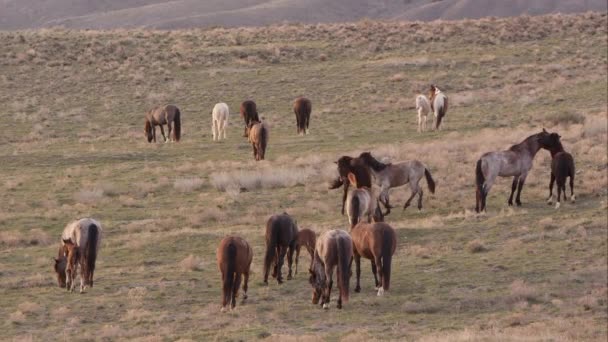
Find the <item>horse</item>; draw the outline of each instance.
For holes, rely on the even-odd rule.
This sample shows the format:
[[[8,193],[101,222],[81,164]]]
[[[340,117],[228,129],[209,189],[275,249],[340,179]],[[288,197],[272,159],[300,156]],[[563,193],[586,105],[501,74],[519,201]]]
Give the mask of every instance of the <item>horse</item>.
[[[264,284],[268,285],[268,277],[271,265],[274,265],[272,276],[277,279],[278,284],[283,284],[283,279],[281,270],[283,265],[285,257],[287,253],[288,267],[289,269],[287,279],[292,279],[292,259],[296,244],[298,232],[298,228],[296,223],[290,215],[283,213],[284,214],[274,215],[269,218],[266,225],[266,232],[265,236],[266,246],[266,251],[264,261]]]
[[[416,109],[418,113],[418,132],[425,131],[427,126],[427,118],[428,114],[431,110],[430,103],[426,96],[421,94],[417,95],[415,103],[416,105]]]
[[[324,232],[317,240],[313,260],[309,271],[310,275],[309,282],[313,286],[312,303],[316,305],[321,301],[321,304],[324,309],[329,309],[331,291],[333,284],[333,279],[334,268],[337,268],[337,278],[339,293],[339,298],[337,302],[337,308],[341,310],[343,301],[348,303],[349,295],[349,283],[351,275],[351,269],[353,254],[353,241],[347,231],[335,229]]]
[[[347,204],[346,204],[349,221],[351,228],[361,221],[361,218],[367,217],[367,222],[371,222],[372,218],[378,222],[383,221],[383,214],[378,205],[378,199],[374,203],[371,189],[367,187],[357,187],[356,179],[353,173],[348,173],[348,179],[354,189],[350,190],[347,199]]]
[[[435,118],[435,129],[438,130],[440,129],[440,125],[447,112],[448,108],[448,97],[438,88],[434,85],[430,85],[429,98],[431,109],[433,110]]]
[[[385,207],[387,211],[382,215],[389,215],[391,207],[389,200],[389,189],[410,183],[411,195],[405,203],[403,209],[405,210],[410,204],[415,195],[418,194],[418,210],[422,209],[423,190],[419,185],[420,180],[423,176],[426,178],[428,189],[434,194],[436,184],[427,166],[420,161],[416,160],[385,164],[375,159],[370,152],[362,152],[359,157],[371,170],[374,176],[376,183],[381,189],[379,200]]]
[[[295,260],[295,273],[297,276],[298,269],[298,265],[301,248],[303,247],[309,252],[311,259],[311,263],[314,256],[315,245],[316,241],[316,236],[315,232],[309,229],[305,228],[298,231],[296,242],[295,253],[296,253]]]
[[[335,189],[344,186],[341,214],[344,215],[345,204],[350,184],[348,177],[348,173],[353,173],[356,180],[357,187],[363,187],[372,188],[372,176],[369,167],[359,158],[353,158],[349,156],[342,156],[336,162],[339,174],[338,178],[333,181],[329,188],[330,189]]]
[[[269,129],[266,123],[258,121],[252,121],[246,129],[246,133],[249,141],[252,145],[253,150],[253,154],[256,161],[264,160],[267,146],[269,138]]]
[[[509,206],[513,206],[513,195],[517,188],[516,205],[521,206],[520,196],[527,176],[533,165],[533,160],[538,151],[542,148],[550,150],[555,147],[555,142],[550,139],[550,134],[543,128],[542,132],[531,135],[519,144],[513,145],[507,150],[501,151],[490,152],[483,154],[476,164],[475,172],[476,176],[476,212],[480,212],[486,210],[486,202],[487,196],[497,176],[504,177],[513,177],[511,192],[508,201]]]
[[[240,109],[241,117],[243,118],[245,125],[244,137],[247,137],[247,129],[251,122],[260,122],[259,116],[257,111],[257,107],[255,102],[251,100],[247,100],[241,103]]]
[[[304,135],[308,134],[309,130],[309,126],[310,116],[312,108],[311,101],[304,97],[299,97],[294,100],[293,109],[296,117],[297,129],[297,133],[300,135]]]
[[[549,150],[552,156],[551,169],[551,175],[549,189],[549,196],[546,202],[550,205],[552,204],[553,192],[552,194],[554,182],[557,182],[557,200],[555,208],[559,210],[561,195],[562,190],[564,194],[564,199],[566,199],[566,178],[570,177],[571,203],[575,202],[574,186],[575,170],[575,166],[574,159],[571,154],[565,151],[560,140],[561,136],[556,133],[551,133],[549,139],[552,139],[552,146]]]
[[[62,240],[64,244],[62,248],[66,261],[65,275],[66,281],[66,289],[71,292],[75,291],[74,290],[75,284],[75,280],[77,273],[78,265],[80,265],[80,255],[79,248],[69,239],[65,240]]]
[[[212,129],[213,141],[219,140],[223,137],[226,140],[226,128],[228,124],[229,112],[229,106],[225,103],[216,103],[212,111]]]
[[[62,232],[61,243],[57,258],[54,258],[55,263],[54,267],[57,277],[59,287],[66,287],[68,263],[68,251],[65,245],[72,244],[77,247],[77,260],[81,267],[80,282],[80,292],[83,293],[88,285],[93,288],[93,279],[97,255],[100,248],[103,230],[101,224],[96,220],[89,218],[84,218],[69,223]],[[75,273],[76,270],[72,268],[70,271]],[[73,287],[73,283],[70,283],[71,287]]]
[[[396,249],[397,242],[395,230],[388,224],[381,222],[376,222],[372,224],[361,222],[351,228],[351,236],[353,241],[354,251],[354,258],[356,269],[356,283],[355,292],[360,292],[360,276],[361,272],[360,265],[360,261],[361,257],[371,260],[371,264],[378,296],[382,296],[390,287],[391,265],[392,257]]]
[[[221,273],[222,283],[222,312],[226,310],[229,303],[232,310],[236,305],[236,300],[242,277],[244,277],[243,286],[243,303],[247,298],[248,282],[253,255],[253,251],[247,241],[240,237],[236,236],[228,236],[223,238],[220,242],[216,252],[217,264]]]
[[[172,141],[179,142],[181,135],[181,114],[179,109],[173,105],[156,106],[148,111],[145,116],[145,125],[144,130],[149,143],[153,141],[156,142],[156,126],[160,126],[161,133],[165,142],[169,141],[168,140],[164,133],[163,125],[167,124],[168,130],[168,135]],[[174,127],[171,127],[173,123]]]

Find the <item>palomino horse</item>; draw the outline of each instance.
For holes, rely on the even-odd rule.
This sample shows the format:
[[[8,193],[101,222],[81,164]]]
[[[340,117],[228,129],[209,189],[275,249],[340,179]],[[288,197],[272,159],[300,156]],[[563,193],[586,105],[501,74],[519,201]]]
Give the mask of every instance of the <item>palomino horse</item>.
[[[264,262],[264,284],[268,284],[268,277],[271,265],[274,265],[273,276],[280,285],[283,281],[281,270],[284,262],[285,255],[287,254],[288,264],[289,269],[287,279],[292,279],[292,259],[297,239],[298,231],[297,225],[290,215],[283,213],[283,214],[271,216],[267,222],[265,238],[266,242],[266,252]]]
[[[416,105],[416,109],[418,113],[418,132],[426,131],[427,125],[427,120],[428,114],[431,110],[430,103],[426,96],[421,94],[417,95],[415,103]]]
[[[251,122],[260,122],[259,116],[257,111],[257,107],[255,102],[251,100],[247,100],[241,103],[240,109],[241,117],[243,118],[245,125],[244,137],[247,137],[247,128],[250,126]]]
[[[295,268],[295,275],[298,271],[298,265],[301,248],[303,247],[309,252],[311,259],[311,263],[314,256],[314,252],[316,240],[316,236],[315,232],[309,229],[305,228],[299,230],[297,236],[296,244]]]
[[[297,97],[294,102],[293,109],[296,117],[297,129],[297,134],[308,134],[310,116],[312,108],[311,101],[304,97]]]
[[[337,268],[337,277],[339,292],[339,298],[337,302],[337,308],[341,310],[343,301],[348,303],[349,295],[349,282],[351,274],[351,267],[353,255],[353,242],[349,234],[345,230],[335,230],[325,231],[317,240],[313,261],[311,265],[309,281],[313,288],[312,303],[317,305],[320,299],[324,309],[329,309],[331,291],[333,284],[333,279],[334,268]]]
[[[433,193],[435,192],[435,182],[428,168],[421,162],[417,160],[386,164],[378,161],[372,156],[370,152],[364,152],[358,157],[372,170],[376,183],[381,189],[379,199],[386,209],[385,215],[389,214],[391,207],[389,201],[389,189],[410,183],[411,195],[405,203],[403,208],[406,209],[410,204],[415,195],[418,194],[418,210],[422,209],[423,190],[419,185],[420,179],[425,176],[429,190]]]
[[[363,187],[372,188],[372,177],[368,166],[359,158],[353,158],[349,156],[343,156],[335,162],[337,164],[339,176],[332,183],[329,189],[335,189],[344,186],[341,212],[343,216],[345,212],[345,204],[350,183],[348,179],[348,174],[353,173],[356,180],[357,187]]]
[[[83,293],[87,285],[93,286],[93,279],[97,255],[101,242],[103,229],[100,223],[95,220],[88,218],[84,218],[68,224],[63,231],[61,245],[59,249],[58,256],[55,260],[54,268],[57,275],[58,284],[61,288],[66,286],[67,271],[68,267],[67,264],[68,258],[66,244],[72,244],[77,247],[77,251],[74,255],[81,268],[80,281],[80,292]],[[75,275],[76,270],[71,268],[70,273]],[[73,284],[69,285],[73,288]]]
[[[447,113],[448,107],[448,99],[446,95],[438,88],[434,85],[430,86],[429,94],[430,106],[434,113],[435,119],[435,129],[440,129],[440,125],[442,121]]]
[[[216,252],[217,264],[222,276],[222,307],[221,311],[225,311],[229,303],[232,310],[235,307],[242,276],[244,277],[243,288],[243,302],[247,299],[248,282],[253,255],[253,251],[247,241],[240,237],[234,236],[227,236],[221,240]]]
[[[269,138],[269,129],[265,122],[253,121],[252,120],[246,130],[246,132],[249,141],[252,145],[253,150],[253,154],[256,161],[264,160],[267,146]]]
[[[169,138],[173,141],[179,141],[181,136],[181,117],[180,111],[175,105],[167,105],[155,107],[148,111],[145,116],[145,125],[144,129],[148,142],[156,141],[156,126],[160,126],[161,133],[165,142],[169,141],[168,140],[164,133],[163,125],[167,124]]]
[[[561,192],[563,191],[564,195],[564,201],[566,198],[566,178],[570,177],[571,201],[573,204],[575,201],[574,187],[575,167],[574,160],[571,154],[565,151],[560,140],[561,137],[556,133],[551,133],[549,137],[551,141],[551,148],[549,148],[552,157],[551,168],[551,176],[549,188],[550,192],[547,200],[548,204],[552,204],[553,193],[552,195],[554,181],[556,181],[557,185],[557,195],[556,210],[560,207]]]
[[[228,124],[229,112],[229,106],[225,103],[216,103],[212,111],[212,131],[213,141],[220,140],[221,138],[226,139],[226,128]]]
[[[371,224],[362,222],[351,228],[351,232],[354,248],[354,258],[356,269],[356,283],[355,292],[360,292],[360,276],[361,272],[360,265],[360,261],[361,257],[371,260],[371,264],[378,296],[382,296],[384,292],[389,290],[390,285],[391,265],[392,256],[395,252],[397,243],[396,234],[393,228],[389,225],[382,222],[378,222]]]
[[[513,177],[511,192],[508,202],[509,206],[513,205],[513,196],[517,187],[516,205],[521,206],[520,196],[526,178],[533,164],[533,159],[541,147],[550,150],[555,147],[555,142],[550,139],[550,134],[544,129],[541,133],[534,134],[528,137],[521,143],[511,146],[508,150],[502,151],[490,152],[483,154],[476,164],[476,212],[478,212],[486,210],[486,199],[489,192],[497,177]]]
[[[356,179],[353,173],[348,173],[348,179],[350,183],[355,189],[350,190],[347,199],[347,204],[346,204],[349,221],[351,228],[361,221],[362,218],[367,217],[367,222],[371,222],[373,216],[374,220],[378,222],[383,221],[383,214],[378,205],[378,201],[373,202],[372,190],[367,187],[357,187]]]

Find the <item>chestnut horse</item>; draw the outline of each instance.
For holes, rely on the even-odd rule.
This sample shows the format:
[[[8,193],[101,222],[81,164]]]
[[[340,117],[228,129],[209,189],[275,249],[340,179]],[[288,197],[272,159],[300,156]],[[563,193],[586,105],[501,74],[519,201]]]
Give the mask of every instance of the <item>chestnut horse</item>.
[[[241,103],[240,109],[241,117],[243,118],[245,125],[244,137],[248,136],[247,132],[247,128],[250,127],[251,122],[261,122],[257,111],[257,107],[255,102],[251,100],[247,100]]]
[[[564,201],[566,198],[566,178],[570,178],[569,184],[570,184],[571,195],[570,199],[573,204],[575,201],[574,187],[575,167],[574,160],[571,154],[565,151],[560,140],[561,136],[556,133],[551,133],[549,138],[552,146],[549,150],[552,156],[551,169],[551,175],[549,188],[550,192],[547,201],[548,205],[552,204],[553,192],[552,194],[554,181],[557,183],[557,200],[555,208],[559,209],[560,205],[561,193],[563,190],[564,196]]]
[[[78,249],[72,257],[74,262],[79,264],[81,269],[80,280],[80,292],[83,293],[88,285],[93,287],[93,280],[97,255],[100,247],[103,229],[101,225],[98,221],[88,218],[84,218],[70,223],[65,227],[61,237],[62,239],[57,258],[53,259],[55,260],[54,268],[57,275],[58,284],[61,288],[67,286],[68,290],[73,290],[74,285],[73,282],[67,284],[68,280],[68,250],[72,244]],[[70,272],[72,280],[76,273],[76,269],[71,267]]]
[[[310,117],[311,112],[312,108],[311,101],[304,97],[297,97],[294,102],[293,109],[296,117],[297,129],[297,134],[302,135],[308,134]]]
[[[348,177],[348,173],[354,173],[357,188],[363,187],[372,188],[372,176],[369,167],[359,158],[353,158],[349,156],[342,156],[336,162],[339,174],[338,178],[333,181],[329,189],[336,189],[342,186],[344,187],[341,212],[343,216],[345,212],[345,204],[350,184]]]
[[[265,238],[266,244],[266,250],[264,262],[264,284],[268,284],[268,277],[271,265],[274,265],[273,276],[280,285],[283,281],[281,269],[283,265],[285,256],[287,255],[289,269],[287,278],[289,281],[292,277],[292,259],[297,239],[298,231],[297,225],[290,215],[283,213],[283,214],[271,216],[267,221]]]
[[[429,91],[429,100],[432,111],[433,110],[435,118],[435,129],[440,129],[440,125],[446,114],[448,109],[448,99],[446,95],[438,88],[434,85],[431,85]]]
[[[264,160],[267,146],[269,138],[269,130],[267,125],[263,122],[256,121],[252,121],[246,129],[246,133],[249,141],[252,145],[253,150],[253,154],[256,161]]]
[[[167,105],[155,107],[148,111],[145,116],[145,125],[144,129],[148,142],[156,141],[156,126],[160,126],[161,133],[165,142],[169,141],[168,140],[164,133],[163,125],[167,124],[169,139],[176,142],[180,140],[181,134],[181,116],[180,111],[175,105]]]
[[[78,269],[78,265],[81,264],[80,257],[81,259],[79,248],[69,239],[63,241],[64,245],[62,246],[63,252],[64,257],[65,255],[66,261],[65,275],[66,281],[66,289],[71,292],[73,292],[75,287],[75,280],[77,273]]]
[[[296,254],[295,259],[295,273],[297,276],[298,269],[298,265],[300,252],[302,247],[306,249],[310,255],[311,261],[314,256],[315,245],[316,241],[316,236],[315,232],[309,229],[305,228],[298,231],[295,250]]]
[[[542,132],[530,136],[520,143],[512,146],[507,151],[500,151],[490,152],[483,154],[476,164],[476,212],[478,212],[486,210],[486,199],[489,192],[497,177],[513,177],[511,192],[508,201],[508,205],[513,206],[513,195],[517,188],[516,202],[517,206],[521,205],[520,195],[526,178],[533,165],[533,159],[541,147],[550,150],[556,147],[555,142],[550,139],[550,134],[543,128]]]
[[[360,292],[360,276],[361,272],[360,265],[360,261],[361,257],[371,260],[371,264],[375,282],[375,286],[378,291],[377,295],[382,296],[384,292],[389,290],[390,285],[391,267],[391,261],[397,245],[396,233],[390,225],[382,222],[378,222],[371,224],[362,222],[351,228],[351,232],[354,248],[354,258],[356,269],[356,283],[355,292]]]
[[[240,237],[234,236],[227,236],[221,240],[216,252],[217,263],[222,277],[222,306],[221,311],[225,311],[230,303],[230,308],[234,309],[236,305],[236,300],[242,277],[244,277],[243,286],[243,303],[247,298],[248,282],[253,255],[253,251],[247,241]]]
[[[317,240],[312,264],[309,271],[310,275],[309,282],[313,286],[312,303],[317,305],[320,299],[324,309],[329,309],[331,291],[333,284],[333,277],[334,269],[337,268],[337,278],[339,293],[339,298],[337,302],[337,308],[341,310],[343,301],[348,303],[349,295],[349,284],[353,254],[353,241],[350,236],[346,231],[337,229],[324,232]]]

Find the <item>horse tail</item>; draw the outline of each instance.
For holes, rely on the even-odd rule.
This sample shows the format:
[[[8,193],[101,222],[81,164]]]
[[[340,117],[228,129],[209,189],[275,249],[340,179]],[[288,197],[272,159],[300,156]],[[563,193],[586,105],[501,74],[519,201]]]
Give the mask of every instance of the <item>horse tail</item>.
[[[276,248],[278,241],[278,231],[272,229],[273,222],[267,222],[270,226],[270,236],[267,237],[267,242],[266,252],[264,260],[264,281],[267,281],[267,276],[270,270],[271,265],[274,258],[276,254]]]
[[[479,159],[476,164],[476,189],[478,201],[483,201],[483,197],[484,199],[486,195],[485,193],[485,189],[484,185],[485,179],[482,168],[482,159]]]
[[[230,299],[233,292],[234,283],[235,283],[236,268],[237,248],[233,241],[231,241],[224,250],[224,259],[226,263],[226,267],[225,274],[223,281],[223,290],[225,299],[228,304],[230,304]]]
[[[358,196],[353,191],[352,195],[349,208],[348,208],[350,212],[350,216],[349,218],[351,222],[351,228],[355,226],[360,220],[361,213],[360,210],[360,200]]]
[[[425,168],[424,172],[427,183],[427,185],[431,193],[435,194],[435,188],[436,184],[429,170],[425,167]]]
[[[343,238],[338,238],[336,242],[337,242],[337,247],[338,263],[337,267],[338,273],[338,277],[337,277],[340,294],[344,302],[348,302],[349,296],[349,288],[350,270],[349,268],[352,257],[349,255],[353,253],[347,253],[350,249],[352,252],[352,242]]]
[[[390,230],[385,229],[383,232],[383,240],[381,256],[382,256],[382,273],[383,281],[382,285],[384,290],[388,291],[390,287],[391,266],[392,258],[392,245],[395,237]]]
[[[87,240],[85,244],[84,253],[84,259],[83,263],[86,267],[86,271],[83,275],[88,281],[92,288],[93,285],[92,278],[90,275],[94,274],[97,252],[97,248],[99,237],[99,228],[94,224],[90,224],[88,231],[88,236]]]
[[[267,127],[263,124],[261,124],[259,144],[259,149],[261,152],[261,159],[263,160],[265,156],[265,151],[267,146],[268,140],[268,131]]]
[[[175,141],[179,141],[181,137],[181,115],[180,111],[176,106],[176,110],[174,120],[174,128],[173,133],[174,131],[174,137]]]

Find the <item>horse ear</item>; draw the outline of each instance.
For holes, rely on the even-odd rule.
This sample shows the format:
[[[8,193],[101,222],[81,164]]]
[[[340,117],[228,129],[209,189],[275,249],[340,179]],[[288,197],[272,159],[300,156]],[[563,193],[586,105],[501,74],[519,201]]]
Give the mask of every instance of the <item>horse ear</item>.
[[[338,161],[334,161],[335,164],[338,164]]]
[[[561,138],[561,135],[558,134],[557,137],[560,138]]]
[[[349,172],[347,177],[348,177],[349,182],[355,187],[357,187],[357,183],[355,175],[351,172]]]
[[[546,129],[544,127],[542,131],[543,133],[547,133]]]

